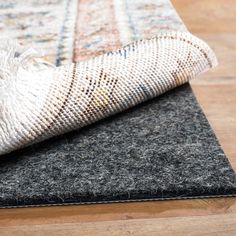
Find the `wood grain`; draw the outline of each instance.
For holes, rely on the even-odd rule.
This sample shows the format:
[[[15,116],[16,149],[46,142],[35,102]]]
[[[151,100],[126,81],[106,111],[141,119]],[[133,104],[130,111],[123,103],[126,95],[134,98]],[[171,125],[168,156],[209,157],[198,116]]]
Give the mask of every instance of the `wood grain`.
[[[216,33],[218,34],[210,33],[196,33],[195,35],[204,40],[210,45],[215,52],[219,63],[217,67],[210,71],[206,73],[205,73],[196,79],[192,81],[192,84],[204,84],[209,83],[222,84],[222,83],[231,85],[232,83],[236,84],[236,45],[235,41],[236,37],[236,33]]]
[[[219,82],[219,84],[210,82],[209,84],[199,84],[192,86],[194,91],[201,106],[204,112],[207,117],[209,122],[218,138],[221,145],[233,168],[236,170],[236,117],[236,83],[232,83],[228,84]]]
[[[113,220],[122,220],[152,218],[191,216],[198,216],[219,214],[224,215],[234,213],[236,213],[236,198],[229,197],[227,198],[223,198],[187,200],[175,200],[163,201],[141,202],[125,203],[105,204],[86,205],[76,206],[51,207],[12,209],[2,209],[0,216],[0,226],[9,226],[22,225],[26,224],[31,225],[40,223],[43,224],[53,224],[66,223],[87,222],[104,221]]]
[[[112,204],[101,204],[78,206],[11,209],[6,209],[0,210],[0,236],[22,235],[85,235],[108,236],[143,235],[156,236],[160,235],[175,236],[189,235],[194,236],[202,235],[217,236],[236,235],[236,198],[214,198],[210,199],[179,200],[152,202],[144,202]],[[216,69],[191,82],[195,94],[233,167],[236,169],[236,51],[236,7],[235,0],[173,0],[173,4],[191,32],[208,42],[216,52],[220,63]]]
[[[129,236],[133,235],[140,236],[146,235],[153,236],[169,236],[173,235],[178,236],[188,235],[195,236],[209,236],[222,235],[220,236],[236,235],[236,226],[235,222],[236,214],[230,214],[223,216],[219,215],[207,216],[180,217],[170,218],[148,219],[144,219],[108,221],[87,222],[85,223],[51,224],[43,225],[39,224],[33,225],[26,225],[6,227],[0,227],[0,235],[3,236],[17,235],[32,236],[40,236],[44,235],[57,236],[64,235],[89,236],[93,235],[100,236]]]
[[[215,33],[216,36],[218,32],[219,33],[225,33],[227,32],[232,33],[236,33],[236,28],[235,24],[236,20],[236,13],[235,0],[172,0],[172,2],[175,7],[177,11],[184,21],[190,31],[194,33]]]

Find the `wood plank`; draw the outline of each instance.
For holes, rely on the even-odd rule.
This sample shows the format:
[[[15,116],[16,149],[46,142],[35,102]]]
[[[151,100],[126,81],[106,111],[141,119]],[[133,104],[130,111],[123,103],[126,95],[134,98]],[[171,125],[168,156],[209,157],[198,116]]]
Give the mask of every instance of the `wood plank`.
[[[209,44],[216,54],[219,63],[217,67],[210,71],[206,73],[205,73],[193,80],[191,84],[206,84],[210,83],[219,84],[232,84],[232,83],[236,84],[236,44],[235,45],[236,37],[236,33],[220,33],[218,34],[200,33],[195,34],[200,38],[204,40]]]
[[[112,221],[102,221],[81,223],[55,224],[39,225],[41,224],[33,225],[25,225],[14,227],[15,226],[7,227],[0,227],[0,236],[11,236],[15,235],[20,236],[37,236],[48,235],[53,236],[68,235],[72,236],[73,235],[80,236],[78,235],[89,236],[93,235],[100,236],[124,236],[128,235],[145,236],[169,236],[173,235],[178,236],[188,235],[195,236],[208,236],[219,235],[223,236],[236,235],[236,214],[223,215],[225,216],[218,215],[206,216],[184,217],[163,218],[155,219],[124,220]]]
[[[197,84],[192,86],[192,87],[201,106],[220,143],[233,168],[236,170],[236,108],[236,83],[232,84],[211,84],[205,85]]]
[[[190,31],[194,33],[205,33],[203,32],[212,33],[224,33],[228,32],[231,33],[236,32],[236,4],[235,0],[176,0],[172,0],[172,2],[177,11]]]
[[[236,139],[235,135],[236,131],[236,102],[236,47],[235,43],[236,39],[236,24],[232,25],[223,21],[232,21],[231,17],[236,17],[236,14],[231,14],[236,12],[236,5],[228,1],[229,6],[223,1],[190,1],[187,3],[184,1],[173,1],[176,8],[180,7],[179,12],[187,25],[190,25],[190,30],[199,37],[207,42],[215,52],[218,58],[219,64],[215,69],[200,76],[191,82],[192,87],[199,102],[222,147],[230,161],[234,169],[236,170]],[[193,18],[190,13],[193,12],[193,7],[202,11],[197,11],[196,15],[201,14],[201,16]],[[205,27],[205,30],[200,30],[191,22],[190,18],[194,19],[197,25],[201,25],[201,27]],[[209,20],[206,19],[208,11],[212,10],[211,19],[215,19],[213,23]],[[225,17],[226,10],[226,6],[231,9],[227,13],[227,17]],[[222,21],[222,15],[224,12],[224,20]],[[216,27],[212,29],[211,23]],[[205,24],[201,22],[205,20]],[[187,4],[183,6],[184,2]]]
[[[51,207],[31,208],[5,209],[0,209],[0,226],[9,226],[37,224],[48,224],[81,222],[85,222],[114,220],[140,219],[168,217],[189,216],[195,216],[219,214],[227,214],[236,213],[236,198],[231,197],[227,198],[214,198],[189,200],[176,200],[162,201],[142,202],[107,204],[84,205],[78,206]]]
[[[175,0],[172,2],[188,27],[190,31],[208,43],[216,53],[219,63],[217,67],[193,80],[191,82],[192,87],[197,98],[204,112],[231,164],[236,171],[236,139],[235,135],[236,131],[236,79],[236,43],[236,24],[231,23],[235,22],[236,14],[236,6],[235,1],[227,1],[227,3],[222,0],[217,1],[213,0],[200,0],[202,1],[184,0],[179,1]],[[199,9],[196,11],[193,9]]]

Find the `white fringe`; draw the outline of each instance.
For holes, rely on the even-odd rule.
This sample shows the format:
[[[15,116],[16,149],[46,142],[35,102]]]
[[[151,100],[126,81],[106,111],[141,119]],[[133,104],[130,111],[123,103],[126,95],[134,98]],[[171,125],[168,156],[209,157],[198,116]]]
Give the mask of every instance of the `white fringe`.
[[[19,44],[17,41],[8,39],[0,39],[0,100],[1,102],[8,93],[9,95],[9,89],[11,90],[15,88],[16,81],[18,76],[18,72],[20,68],[30,71],[36,71],[45,69],[52,66],[54,67],[53,65],[42,59],[43,55],[39,53],[39,52],[32,48],[26,48]]]

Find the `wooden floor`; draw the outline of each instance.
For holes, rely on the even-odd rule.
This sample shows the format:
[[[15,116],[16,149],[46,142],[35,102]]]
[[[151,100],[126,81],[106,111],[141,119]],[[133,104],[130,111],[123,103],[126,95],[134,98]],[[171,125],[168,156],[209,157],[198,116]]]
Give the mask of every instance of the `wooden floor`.
[[[19,235],[48,235],[52,236],[57,235],[70,235],[123,236],[130,235],[181,236],[188,235],[195,236],[212,235],[210,236],[236,235],[236,198],[218,198],[220,199],[183,200],[155,202],[130,203],[59,207],[55,207],[20,209],[9,209],[0,210],[0,236]],[[236,4],[235,0],[174,0],[173,3],[182,18],[191,32],[207,41],[216,52],[220,63],[219,67],[213,71],[206,74],[191,83],[195,93],[205,113],[234,169],[236,169]]]

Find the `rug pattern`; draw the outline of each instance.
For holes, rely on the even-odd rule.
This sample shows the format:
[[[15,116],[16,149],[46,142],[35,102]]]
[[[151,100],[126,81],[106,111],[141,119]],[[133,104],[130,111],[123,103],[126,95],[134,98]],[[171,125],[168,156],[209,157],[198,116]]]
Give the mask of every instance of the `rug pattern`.
[[[168,31],[173,30],[186,31],[186,28],[169,1],[163,0],[150,0],[144,1],[140,0],[136,1],[132,0],[42,0],[26,0],[23,4],[21,0],[9,0],[8,2],[0,1],[0,33],[14,39],[18,40],[25,45],[29,45],[33,43],[33,47],[37,49],[46,55],[48,61],[57,65],[61,65],[88,59],[95,56],[100,55],[108,51],[115,50],[136,40],[149,38],[157,34],[161,31]]]

